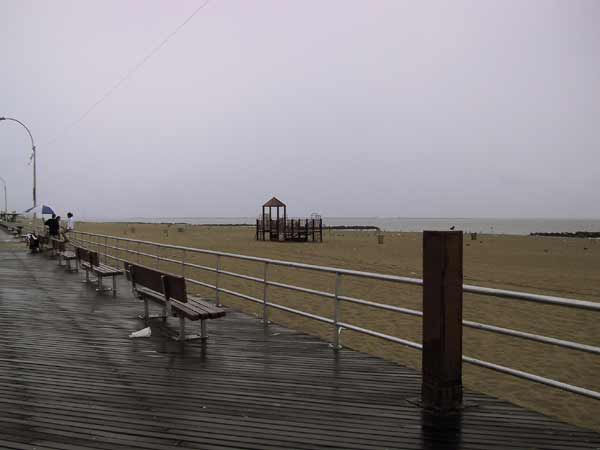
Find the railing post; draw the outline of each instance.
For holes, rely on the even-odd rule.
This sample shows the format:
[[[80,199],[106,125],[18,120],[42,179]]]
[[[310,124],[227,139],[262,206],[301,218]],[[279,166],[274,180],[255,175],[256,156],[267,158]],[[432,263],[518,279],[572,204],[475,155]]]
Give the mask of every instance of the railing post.
[[[159,248],[160,248],[158,244],[155,245],[156,257],[156,268],[159,269],[159,263],[160,265],[159,258]]]
[[[264,326],[268,326],[269,322],[268,313],[268,273],[269,263],[265,261],[264,265],[263,280],[263,310],[262,319]]]
[[[217,254],[216,269],[215,291],[216,305],[218,306],[222,306],[220,302],[220,282],[221,260],[221,256]]]
[[[182,251],[181,270],[181,275],[184,279],[185,277],[185,265],[186,251],[184,248]]]
[[[108,241],[108,237],[105,237],[104,240],[105,259],[105,264],[108,264],[108,244],[107,246]]]
[[[333,349],[337,351],[342,348],[340,341],[340,337],[342,329],[339,325],[340,317],[340,299],[339,299],[341,288],[342,274],[336,271],[335,286],[334,313],[334,344],[332,345]]]
[[[462,231],[423,231],[423,317],[422,386],[421,400],[424,408],[437,413],[443,414],[460,408],[462,404],[463,389],[462,384],[462,326],[463,238]]]

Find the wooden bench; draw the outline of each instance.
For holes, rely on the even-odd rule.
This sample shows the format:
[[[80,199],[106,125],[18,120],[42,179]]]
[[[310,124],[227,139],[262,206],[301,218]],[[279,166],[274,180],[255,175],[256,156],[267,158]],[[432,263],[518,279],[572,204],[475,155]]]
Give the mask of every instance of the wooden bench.
[[[99,292],[112,291],[115,297],[117,292],[116,285],[116,277],[123,274],[123,270],[115,268],[106,264],[100,263],[98,253],[80,247],[76,247],[75,255],[76,255],[78,266],[85,270],[86,274],[85,282],[97,282],[97,291]],[[102,281],[103,277],[112,277],[112,288],[103,288]],[[96,280],[90,280],[89,275],[91,271],[96,276]]]
[[[62,260],[66,261],[64,265],[68,271],[77,271],[77,262],[76,264],[77,257],[75,252],[67,250],[66,247],[68,240],[64,240],[51,238],[54,255],[58,256],[58,265],[63,266]],[[71,264],[71,261],[75,261],[74,265]]]
[[[62,240],[55,237],[49,237],[49,255],[52,259],[53,258],[58,256],[61,249],[64,251],[64,245]],[[60,260],[59,263],[60,265]]]
[[[10,226],[7,227],[7,232],[13,235],[13,237],[17,237],[19,236],[19,232],[18,232],[16,227]]]
[[[50,242],[49,237],[45,235],[37,235],[37,236],[39,243],[39,252],[43,252],[48,250],[48,246]]]
[[[165,321],[171,315],[179,318],[179,334],[173,337],[175,340],[182,341],[196,339],[207,339],[206,320],[219,318],[226,315],[225,309],[216,306],[203,299],[196,297],[187,294],[185,279],[182,277],[160,272],[140,265],[126,264],[125,270],[129,272],[134,290],[138,297],[144,300],[144,315],[140,317],[146,320],[158,317]],[[201,335],[185,335],[185,319],[193,321],[201,320]],[[152,300],[160,304],[163,309],[162,314],[151,316],[149,312],[148,300]]]

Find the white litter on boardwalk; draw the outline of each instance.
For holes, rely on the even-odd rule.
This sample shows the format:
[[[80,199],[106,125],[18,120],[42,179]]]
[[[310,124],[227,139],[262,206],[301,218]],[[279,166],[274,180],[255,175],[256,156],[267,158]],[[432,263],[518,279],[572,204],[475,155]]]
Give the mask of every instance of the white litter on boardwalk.
[[[151,337],[151,330],[150,326],[135,332],[133,332],[128,336],[131,338]]]

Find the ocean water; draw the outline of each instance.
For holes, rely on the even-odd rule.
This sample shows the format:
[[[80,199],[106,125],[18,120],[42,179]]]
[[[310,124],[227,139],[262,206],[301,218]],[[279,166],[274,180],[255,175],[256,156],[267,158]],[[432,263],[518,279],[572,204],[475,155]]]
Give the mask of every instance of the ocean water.
[[[390,217],[323,217],[324,225],[335,226],[370,225],[378,227],[385,231],[402,231],[419,232],[425,230],[447,230],[454,226],[456,230],[479,233],[525,235],[535,232],[570,232],[583,231],[600,232],[600,219],[563,219],[541,218],[532,219],[510,218],[412,218]],[[177,223],[200,224],[246,224],[255,225],[256,217],[167,217],[145,218],[133,217],[122,219],[103,219],[97,221],[109,222]]]

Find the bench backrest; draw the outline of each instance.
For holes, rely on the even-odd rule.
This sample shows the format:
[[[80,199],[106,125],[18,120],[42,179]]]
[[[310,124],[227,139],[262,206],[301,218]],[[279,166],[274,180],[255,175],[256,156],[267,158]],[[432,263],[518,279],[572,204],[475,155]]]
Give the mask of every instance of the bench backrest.
[[[88,262],[92,266],[99,266],[99,260],[98,253],[86,249],[81,247],[75,247],[76,256],[78,260]]]
[[[134,286],[141,286],[160,293],[164,293],[162,278],[162,273],[144,266],[130,264],[129,270],[131,275],[131,280]]]
[[[52,239],[52,246],[53,250],[61,252],[64,252],[65,250],[65,242],[60,240]]]
[[[76,247],[75,250],[76,256],[79,261],[88,261],[88,250],[85,249],[80,247]]]
[[[186,287],[185,278],[178,276],[171,275],[165,274],[163,278],[164,288],[164,292],[167,299],[173,298],[182,302],[187,302],[187,294]]]
[[[131,280],[134,286],[141,286],[163,294],[165,295],[166,299],[175,299],[183,302],[187,302],[187,295],[185,279],[181,277],[163,273],[147,267],[138,265],[128,264]]]
[[[94,267],[99,265],[99,257],[97,252],[89,251],[88,252],[88,260],[90,264],[90,265]]]

